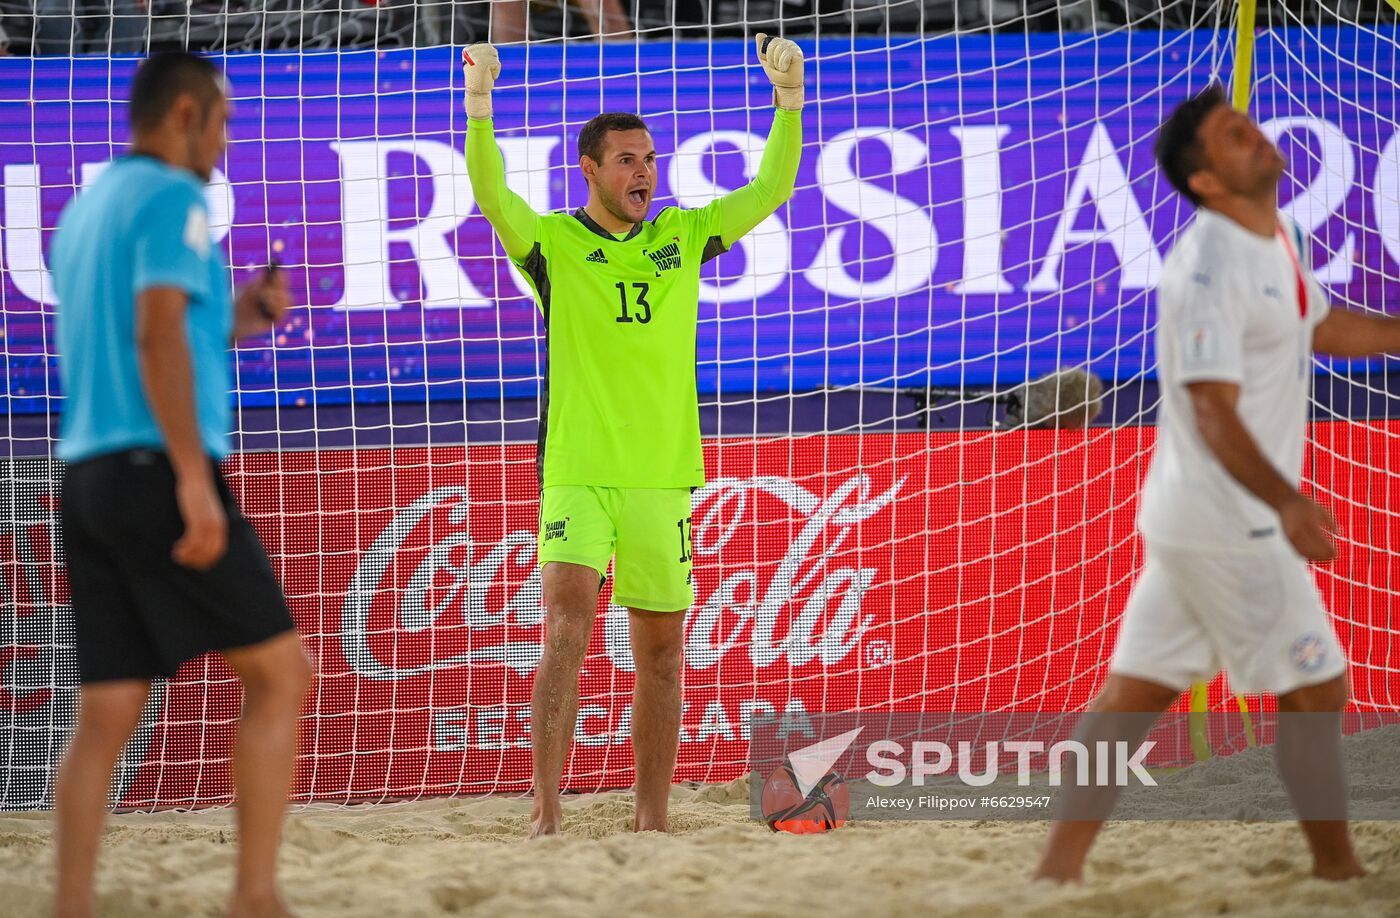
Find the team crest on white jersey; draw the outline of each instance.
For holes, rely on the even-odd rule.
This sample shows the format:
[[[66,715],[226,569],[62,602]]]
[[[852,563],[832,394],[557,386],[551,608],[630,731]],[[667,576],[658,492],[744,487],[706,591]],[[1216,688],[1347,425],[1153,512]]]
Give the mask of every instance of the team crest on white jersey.
[[[1187,352],[1185,356],[1188,365],[1213,363],[1218,358],[1218,331],[1213,320],[1202,318],[1186,328]]]
[[[1315,633],[1307,633],[1296,640],[1291,649],[1292,660],[1297,668],[1304,673],[1312,673],[1320,669],[1326,661],[1327,653],[1326,645],[1321,636]]]

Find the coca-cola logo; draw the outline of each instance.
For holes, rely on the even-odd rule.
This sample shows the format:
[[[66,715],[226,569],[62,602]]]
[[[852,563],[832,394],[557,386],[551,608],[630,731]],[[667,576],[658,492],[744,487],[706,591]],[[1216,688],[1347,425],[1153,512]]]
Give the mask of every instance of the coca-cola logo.
[[[685,655],[691,669],[710,669],[735,650],[745,652],[756,669],[784,661],[795,668],[817,661],[829,667],[848,658],[873,620],[862,612],[862,599],[881,574],[875,567],[839,564],[853,528],[890,505],[906,481],[902,477],[877,495],[868,476],[858,473],[823,497],[783,477],[720,478],[695,492],[692,499],[696,565],[714,564],[721,570],[718,585],[699,597],[687,616]],[[362,556],[344,596],[341,636],[344,657],[355,672],[368,679],[397,680],[458,666],[497,663],[523,676],[534,671],[542,655],[543,615],[534,530],[516,528],[479,541],[472,536],[470,495],[464,486],[435,487],[397,513]],[[625,609],[613,606],[605,619],[605,652],[617,669],[633,670]],[[755,547],[754,528],[784,522],[795,524],[796,533],[777,558],[767,558]],[[726,557],[726,547],[748,538],[744,549]]]
[[[535,670],[543,650],[538,634],[531,640],[500,640],[447,656],[406,663],[394,652],[401,642],[392,638],[428,633],[447,612],[459,614],[467,629],[495,629],[509,625],[536,630],[543,620],[534,533],[526,529],[509,532],[485,550],[478,553],[469,532],[469,496],[466,487],[451,486],[432,489],[396,515],[362,557],[347,590],[342,615],[342,648],[347,661],[358,674],[371,679],[401,679],[447,667],[486,662],[501,663],[523,674]],[[426,522],[447,524],[441,538],[429,544],[400,589],[389,573],[401,566],[411,541],[421,542]],[[492,587],[511,568],[528,572],[514,594],[494,611],[486,602]],[[385,628],[376,628],[375,613],[390,603],[390,615]]]

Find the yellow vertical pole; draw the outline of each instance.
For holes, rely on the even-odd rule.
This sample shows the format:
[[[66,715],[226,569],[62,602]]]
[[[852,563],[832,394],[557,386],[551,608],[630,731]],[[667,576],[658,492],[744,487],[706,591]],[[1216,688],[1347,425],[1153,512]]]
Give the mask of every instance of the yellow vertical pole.
[[[1190,712],[1188,716],[1189,737],[1194,758],[1198,761],[1203,761],[1212,757],[1212,750],[1209,742],[1207,718],[1208,700],[1207,684],[1203,682],[1192,683],[1189,695]]]
[[[1256,20],[1256,0],[1240,0],[1237,28],[1233,97],[1234,108],[1242,112],[1248,111],[1251,94]],[[1248,744],[1251,748],[1257,744],[1251,716],[1246,698],[1242,694],[1235,697],[1241,714]],[[1400,0],[1387,0],[1399,10]]]
[[[1233,78],[1233,105],[1239,111],[1244,112],[1248,110],[1252,86],[1252,68],[1254,51],[1256,16],[1256,0],[1240,0],[1236,30],[1236,45]],[[1400,0],[1393,0],[1399,4]]]

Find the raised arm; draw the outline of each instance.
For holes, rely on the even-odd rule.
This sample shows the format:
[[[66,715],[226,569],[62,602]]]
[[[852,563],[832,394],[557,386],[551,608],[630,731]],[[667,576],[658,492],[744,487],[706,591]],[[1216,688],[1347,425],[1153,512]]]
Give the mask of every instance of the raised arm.
[[[517,263],[522,262],[531,254],[537,234],[538,216],[524,199],[510,190],[506,182],[504,163],[494,136],[492,117],[491,91],[501,68],[496,48],[487,43],[477,43],[463,51],[463,65],[467,89],[465,101],[468,123],[465,154],[469,180],[477,203],[500,239],[509,257]]]
[[[803,56],[800,48],[791,40],[769,37],[760,33],[756,37],[760,62],[774,87],[775,117],[764,150],[757,175],[750,183],[724,196],[719,200],[721,241],[728,247],[749,232],[792,196],[801,155],[801,111],[803,103]]]

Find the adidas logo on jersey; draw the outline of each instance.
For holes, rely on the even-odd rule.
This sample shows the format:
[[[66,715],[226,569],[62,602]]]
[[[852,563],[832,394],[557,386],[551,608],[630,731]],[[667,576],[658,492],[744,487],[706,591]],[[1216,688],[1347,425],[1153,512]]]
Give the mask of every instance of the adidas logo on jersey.
[[[602,248],[596,249],[586,257],[585,261],[589,263],[602,264],[608,264],[608,260],[604,254]]]

